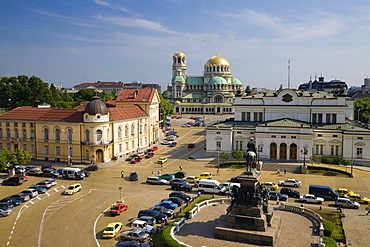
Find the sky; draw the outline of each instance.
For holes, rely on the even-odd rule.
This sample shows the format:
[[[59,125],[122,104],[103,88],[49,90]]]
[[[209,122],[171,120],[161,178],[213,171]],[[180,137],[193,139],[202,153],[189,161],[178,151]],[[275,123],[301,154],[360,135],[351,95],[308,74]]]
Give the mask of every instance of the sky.
[[[249,1],[241,0],[164,0],[160,1],[148,0],[69,0],[1,0],[0,5],[0,76],[36,75],[45,82],[70,88],[84,82],[110,81],[159,83],[164,91],[172,78],[172,56],[179,50],[187,55],[188,76],[202,76],[204,65],[208,59],[218,54],[229,61],[232,75],[240,80],[244,87],[276,89],[282,84],[284,88],[288,87],[288,63],[290,59],[290,88],[296,88],[301,84],[322,75],[326,81],[335,80],[343,80],[350,86],[361,86],[366,77],[370,76],[370,1],[366,0],[351,1],[345,0],[312,0],[308,1],[282,0]]]

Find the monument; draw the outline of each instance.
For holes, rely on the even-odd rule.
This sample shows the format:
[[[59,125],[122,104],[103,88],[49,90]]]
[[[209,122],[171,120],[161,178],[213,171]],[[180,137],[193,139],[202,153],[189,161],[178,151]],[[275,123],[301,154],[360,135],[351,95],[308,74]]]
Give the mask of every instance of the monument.
[[[214,232],[215,238],[225,239],[235,241],[248,243],[252,244],[267,245],[273,246],[278,232],[278,228],[280,223],[280,219],[274,218],[272,209],[268,202],[268,190],[263,188],[260,184],[259,180],[262,174],[256,170],[257,160],[256,147],[253,139],[251,138],[247,145],[246,156],[246,169],[238,178],[241,182],[241,187],[234,186],[231,193],[232,197],[232,201],[227,211],[226,220],[216,227]]]

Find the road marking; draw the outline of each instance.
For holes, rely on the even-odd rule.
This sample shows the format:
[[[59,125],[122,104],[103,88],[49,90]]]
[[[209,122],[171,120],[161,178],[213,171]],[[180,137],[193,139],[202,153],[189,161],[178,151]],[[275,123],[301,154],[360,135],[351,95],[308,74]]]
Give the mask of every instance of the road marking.
[[[107,207],[104,211],[100,213],[98,217],[96,219],[94,223],[93,231],[95,238],[96,243],[98,247],[100,247],[100,245],[96,235],[96,226],[97,222],[99,219],[104,213],[106,211],[111,208],[109,207]]]

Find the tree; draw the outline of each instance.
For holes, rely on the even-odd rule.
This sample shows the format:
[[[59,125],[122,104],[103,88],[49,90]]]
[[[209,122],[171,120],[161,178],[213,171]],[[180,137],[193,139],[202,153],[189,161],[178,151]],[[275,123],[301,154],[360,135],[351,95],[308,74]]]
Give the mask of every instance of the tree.
[[[161,120],[165,120],[167,116],[169,116],[173,114],[173,108],[172,104],[171,104],[165,99],[161,93],[159,93],[160,101],[160,106],[159,104],[160,112],[160,116]]]
[[[248,85],[245,90],[245,93],[248,95],[252,94],[251,93],[250,86]]]
[[[242,151],[238,150],[234,150],[232,153],[232,157],[238,160],[244,157],[244,155]]]
[[[13,166],[18,165],[24,165],[30,161],[32,157],[28,152],[21,149],[19,149],[15,151],[8,151],[7,149],[3,148],[0,152],[0,166],[3,167],[5,163],[5,168],[7,164],[9,164]]]
[[[229,154],[228,154],[224,152],[223,151],[220,155],[220,158],[227,160],[229,158]]]
[[[370,112],[370,98],[366,97],[368,98],[363,98],[355,102],[355,114],[356,118],[354,119],[358,119],[362,122],[369,122]],[[359,117],[358,115],[359,113]]]
[[[166,99],[167,101],[168,97],[168,91],[166,90],[167,91],[163,91],[162,95],[164,99]]]

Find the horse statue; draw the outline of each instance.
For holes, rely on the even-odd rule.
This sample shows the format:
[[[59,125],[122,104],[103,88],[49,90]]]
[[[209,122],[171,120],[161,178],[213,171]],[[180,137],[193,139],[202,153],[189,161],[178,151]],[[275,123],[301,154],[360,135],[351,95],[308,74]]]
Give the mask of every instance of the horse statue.
[[[253,138],[251,138],[247,145],[247,149],[245,157],[246,157],[246,173],[250,174],[253,173],[253,169],[257,168],[256,167],[257,161],[257,157],[255,144]]]

